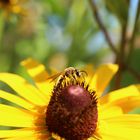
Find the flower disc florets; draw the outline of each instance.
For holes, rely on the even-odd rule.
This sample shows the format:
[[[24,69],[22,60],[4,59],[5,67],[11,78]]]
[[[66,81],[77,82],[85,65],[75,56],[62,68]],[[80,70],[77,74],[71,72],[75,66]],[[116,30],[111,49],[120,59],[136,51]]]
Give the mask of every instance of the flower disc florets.
[[[88,89],[88,85],[85,84],[85,81],[83,77],[79,71],[75,69],[72,70],[74,71],[67,73],[65,72],[64,74],[60,76],[53,90],[53,94],[49,103],[46,113],[46,124],[49,131],[58,134],[59,136],[64,138],[68,140],[82,140],[90,137],[94,132],[96,128],[97,124],[98,113],[97,110],[97,102],[95,94],[95,92],[90,92]]]
[[[10,0],[0,0],[1,3],[6,4],[10,4]]]

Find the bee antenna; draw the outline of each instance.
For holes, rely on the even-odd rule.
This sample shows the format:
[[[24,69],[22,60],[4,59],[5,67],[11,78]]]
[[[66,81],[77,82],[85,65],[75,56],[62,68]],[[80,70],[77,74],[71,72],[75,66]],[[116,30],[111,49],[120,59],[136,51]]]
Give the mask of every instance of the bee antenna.
[[[88,76],[88,73],[86,71],[82,70],[79,71],[83,73],[87,76]]]

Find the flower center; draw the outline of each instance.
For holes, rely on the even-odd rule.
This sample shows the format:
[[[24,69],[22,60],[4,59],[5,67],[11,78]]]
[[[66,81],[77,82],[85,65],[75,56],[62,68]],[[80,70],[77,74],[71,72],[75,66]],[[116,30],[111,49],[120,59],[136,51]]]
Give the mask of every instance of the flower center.
[[[89,105],[91,102],[91,98],[89,93],[84,88],[79,85],[71,85],[62,90],[61,97],[61,99],[60,99],[63,105],[64,103],[66,107],[66,108],[71,111],[76,111],[81,110],[88,106],[89,106]]]
[[[9,4],[10,2],[10,0],[0,0],[1,3],[5,4]]]
[[[80,76],[78,77],[74,76],[74,78],[68,76],[67,78],[65,77],[58,82],[54,88],[53,93],[46,112],[46,121],[47,127],[49,131],[57,134],[61,137],[62,137],[68,140],[82,140],[90,137],[94,132],[96,128],[97,124],[98,113],[97,110],[97,101],[95,96],[95,92],[89,92],[88,90],[88,86],[85,85],[83,81],[80,81]]]

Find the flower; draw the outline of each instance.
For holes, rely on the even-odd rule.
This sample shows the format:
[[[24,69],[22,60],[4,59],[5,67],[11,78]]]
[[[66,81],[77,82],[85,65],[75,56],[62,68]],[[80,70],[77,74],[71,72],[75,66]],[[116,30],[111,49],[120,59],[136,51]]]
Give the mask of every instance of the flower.
[[[22,0],[0,0],[0,8],[6,9],[5,10],[8,14],[9,12],[14,13],[16,14],[24,12],[23,11],[23,9],[20,4],[22,2],[20,1],[24,1]]]
[[[6,91],[0,90],[0,97],[10,102],[7,104],[0,104],[0,126],[5,126],[0,131],[0,138],[4,138],[8,140],[41,140],[54,138],[55,139],[62,139],[64,138],[70,140],[74,139],[79,140],[86,139],[91,140],[93,139],[98,140],[119,140],[117,139],[126,140],[136,140],[140,139],[140,115],[127,113],[131,111],[131,110],[140,106],[140,85],[132,85],[118,90],[112,91],[106,95],[102,95],[109,82],[118,69],[118,66],[114,64],[105,64],[99,67],[94,73],[92,77],[88,73],[88,69],[86,72],[81,70],[81,71],[74,68],[67,68],[63,73],[54,75],[49,77],[49,74],[45,71],[45,67],[37,62],[31,59],[26,60],[21,63],[27,70],[29,74],[35,82],[33,86],[20,76],[14,74],[6,73],[0,73],[0,81],[1,81],[9,85],[17,94],[12,94]],[[13,128],[7,131],[6,127],[11,127]]]

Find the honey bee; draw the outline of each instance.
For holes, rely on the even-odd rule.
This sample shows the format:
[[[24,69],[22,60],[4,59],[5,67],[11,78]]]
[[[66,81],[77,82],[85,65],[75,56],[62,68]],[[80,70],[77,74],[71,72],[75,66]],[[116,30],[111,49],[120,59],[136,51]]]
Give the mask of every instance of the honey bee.
[[[61,83],[62,83],[63,80],[67,78],[72,78],[76,79],[76,77],[81,78],[79,77],[84,77],[84,75],[87,75],[86,71],[75,69],[77,68],[71,67],[66,68],[63,72],[61,72],[56,74],[48,78],[49,79],[53,79],[50,81],[54,81],[57,77],[60,84]]]

